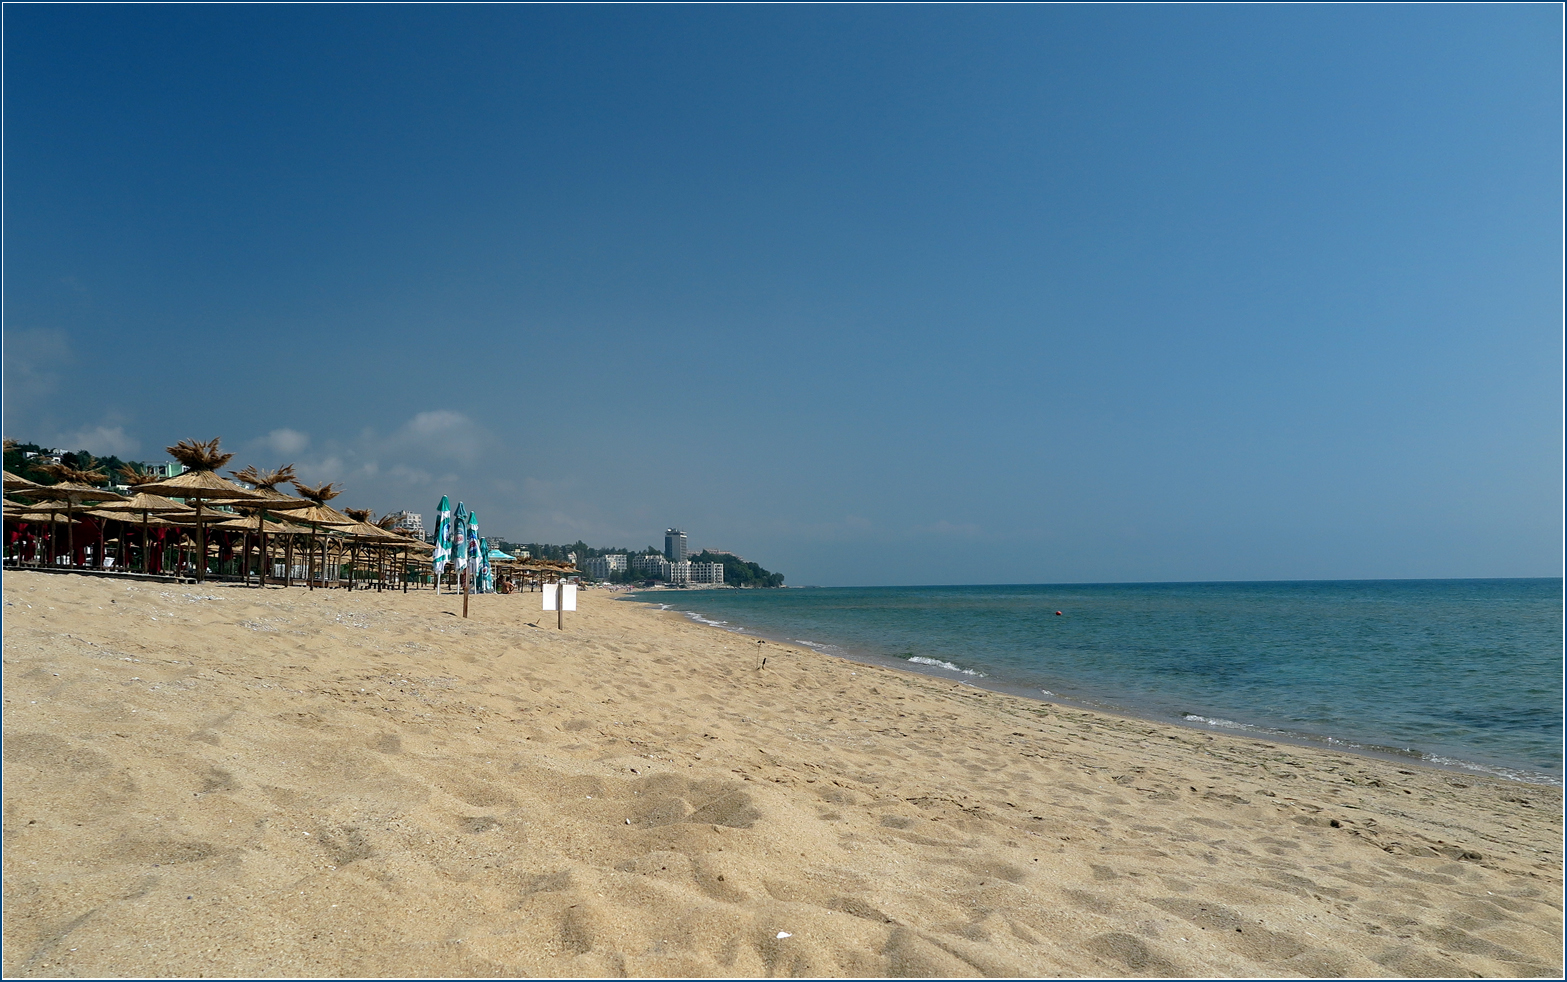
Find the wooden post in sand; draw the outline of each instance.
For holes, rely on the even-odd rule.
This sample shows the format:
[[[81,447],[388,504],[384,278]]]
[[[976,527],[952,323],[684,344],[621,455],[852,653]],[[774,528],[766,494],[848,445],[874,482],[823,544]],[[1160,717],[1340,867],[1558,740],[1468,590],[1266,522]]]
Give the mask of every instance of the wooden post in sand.
[[[459,574],[463,600],[463,617],[468,618],[468,600],[469,594],[468,573],[465,563]]]

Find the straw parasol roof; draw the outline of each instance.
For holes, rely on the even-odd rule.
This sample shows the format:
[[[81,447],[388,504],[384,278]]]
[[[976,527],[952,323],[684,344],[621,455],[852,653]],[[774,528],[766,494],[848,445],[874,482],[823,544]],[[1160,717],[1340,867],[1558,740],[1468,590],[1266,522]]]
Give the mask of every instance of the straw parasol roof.
[[[374,514],[369,509],[345,509],[344,514],[353,519],[355,524],[344,529],[347,533],[363,540],[380,543],[402,543],[406,541],[403,536],[392,532],[370,521]]]
[[[313,507],[293,512],[290,516],[293,521],[305,522],[317,525],[351,527],[358,524],[356,520],[324,503],[336,497],[342,492],[332,482],[314,487],[300,483],[296,480],[293,485],[307,499],[312,503]]]
[[[234,455],[218,451],[219,438],[208,441],[183,441],[166,449],[174,458],[187,468],[187,472],[175,477],[138,484],[138,490],[167,497],[202,500],[250,499],[256,497],[255,493],[219,476],[215,471]]]
[[[305,531],[272,521],[259,520],[260,529],[257,521],[249,517],[234,516],[224,520],[208,523],[208,528],[233,530],[249,532],[264,531],[269,534],[288,534]]]
[[[4,519],[25,522],[56,522],[67,512],[64,508],[47,504],[36,506],[32,506],[6,501],[3,510]]]
[[[120,494],[73,481],[52,485],[39,485],[26,490],[26,496],[42,500],[66,502],[75,505],[92,502],[124,500]]]
[[[224,502],[231,507],[249,512],[289,512],[304,511],[314,507],[315,503],[306,499],[294,497],[270,489],[256,488],[254,499],[232,500]]]
[[[194,515],[194,510],[190,506],[161,496],[140,491],[130,498],[106,503],[93,508],[88,514],[115,513],[188,514]]]
[[[270,471],[262,471],[250,465],[240,471],[231,472],[235,477],[254,486],[255,500],[237,500],[232,503],[234,507],[263,512],[302,510],[312,507],[315,503],[307,499],[294,497],[276,490],[277,484],[293,481],[295,476],[292,464]]]
[[[172,478],[152,482],[138,486],[138,490],[168,497],[207,500],[245,500],[257,498],[256,493],[241,487],[210,470],[193,470]]]
[[[37,483],[8,471],[4,471],[3,488],[4,492],[23,491],[43,487]]]

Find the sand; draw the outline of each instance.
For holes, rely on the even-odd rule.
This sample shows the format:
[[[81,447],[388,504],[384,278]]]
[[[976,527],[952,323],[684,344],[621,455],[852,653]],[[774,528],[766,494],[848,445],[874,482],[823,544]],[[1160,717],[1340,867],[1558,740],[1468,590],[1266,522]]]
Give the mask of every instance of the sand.
[[[590,590],[562,633],[533,594],[475,597],[466,622],[455,596],[154,584],[36,572],[4,575],[4,973],[8,976],[808,975],[1557,976],[1563,972],[1561,790],[1219,735],[1058,707],[744,638]]]

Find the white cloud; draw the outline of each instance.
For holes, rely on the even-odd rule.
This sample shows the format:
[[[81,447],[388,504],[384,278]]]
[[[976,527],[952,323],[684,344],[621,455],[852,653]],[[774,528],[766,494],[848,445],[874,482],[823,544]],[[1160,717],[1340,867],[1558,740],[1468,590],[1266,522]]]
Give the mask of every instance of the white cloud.
[[[462,464],[470,464],[476,462],[488,437],[483,428],[463,414],[450,409],[440,409],[417,413],[387,440],[385,449],[389,454],[404,458],[417,457],[443,459]]]
[[[305,449],[310,443],[310,438],[308,434],[288,428],[281,428],[270,431],[263,439],[264,443],[271,449],[280,454],[287,455],[297,454]]]
[[[59,446],[71,449],[83,449],[97,456],[115,456],[126,458],[136,453],[140,448],[140,441],[126,434],[123,426],[114,426],[100,425],[95,427],[85,428],[55,441]]]

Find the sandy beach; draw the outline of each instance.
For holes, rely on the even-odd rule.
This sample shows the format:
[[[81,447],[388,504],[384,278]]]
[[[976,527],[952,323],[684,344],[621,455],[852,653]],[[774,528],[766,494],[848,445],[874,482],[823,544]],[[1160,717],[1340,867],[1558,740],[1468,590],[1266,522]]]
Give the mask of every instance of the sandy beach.
[[[464,621],[457,596],[161,584],[19,571],[4,575],[4,971],[7,976],[509,976],[697,975],[874,976],[1558,976],[1562,975],[1562,790],[1237,738],[1049,705],[726,633],[592,590],[561,632],[533,594],[476,596]]]

